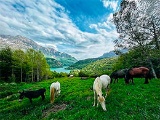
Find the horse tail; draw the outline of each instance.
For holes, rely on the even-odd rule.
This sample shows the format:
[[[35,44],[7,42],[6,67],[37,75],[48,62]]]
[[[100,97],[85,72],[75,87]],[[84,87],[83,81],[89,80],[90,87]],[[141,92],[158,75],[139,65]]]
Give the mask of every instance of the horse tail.
[[[54,87],[51,87],[50,90],[50,102],[53,103],[54,102],[55,92],[56,91]]]

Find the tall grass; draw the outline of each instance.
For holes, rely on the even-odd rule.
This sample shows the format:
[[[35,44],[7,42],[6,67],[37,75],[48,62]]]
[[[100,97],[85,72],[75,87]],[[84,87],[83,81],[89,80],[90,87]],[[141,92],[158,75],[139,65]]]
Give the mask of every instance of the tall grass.
[[[101,106],[97,107],[93,107],[93,91],[91,90],[94,79],[90,78],[86,80],[82,80],[77,77],[69,78],[56,78],[51,80],[43,81],[38,83],[34,83],[26,84],[28,83],[14,84],[8,84],[4,83],[0,84],[0,119],[9,120],[16,120],[20,119],[28,120],[30,119],[37,120],[41,119],[46,120],[54,119],[52,120],[92,120],[133,120],[131,119],[138,120],[142,119],[149,120],[156,120],[160,119],[160,80],[152,79],[149,84],[143,84],[145,79],[134,79],[135,84],[124,85],[124,79],[120,79],[118,83],[112,83],[110,87],[111,88],[108,96],[106,99],[106,105],[107,111],[102,110]],[[40,98],[33,99],[32,105],[27,98],[24,98],[22,102],[18,102],[19,95],[17,91],[25,89],[33,89],[31,90],[37,89],[42,87],[47,89],[46,98],[43,102]],[[57,98],[56,98],[54,103],[50,105],[49,88],[51,83],[58,81],[61,83],[61,95]],[[67,105],[65,108],[58,111],[54,110],[54,107],[62,105],[63,104]],[[46,112],[46,114],[43,113]]]

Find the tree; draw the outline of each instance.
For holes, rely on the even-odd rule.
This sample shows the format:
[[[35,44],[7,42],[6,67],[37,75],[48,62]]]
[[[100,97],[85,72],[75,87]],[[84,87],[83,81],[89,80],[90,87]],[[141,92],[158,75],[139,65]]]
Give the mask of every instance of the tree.
[[[159,49],[159,45],[158,38],[160,35],[160,15],[157,13],[158,14],[153,14],[151,13],[157,12],[158,6],[157,9],[153,9],[153,11],[149,13],[150,9],[155,7],[155,5],[153,7],[152,3],[157,4],[155,3],[157,2],[148,2],[147,0],[145,1],[139,0],[141,1],[136,2],[133,0],[131,1],[127,0],[123,0],[121,3],[121,7],[120,11],[119,11],[113,15],[115,26],[116,24],[117,32],[120,34],[119,39],[115,40],[116,46],[118,48],[133,48],[136,46],[145,46],[149,44],[149,43],[155,45],[156,49]],[[160,2],[159,3],[157,3],[158,5]]]
[[[157,9],[150,9],[153,8],[157,5],[159,5],[160,2],[153,2],[149,0],[143,0],[145,1],[140,0],[136,1],[132,0],[133,1],[127,0],[123,0],[121,3],[121,7],[119,11],[113,15],[115,26],[116,24],[117,32],[120,34],[119,39],[115,40],[115,49],[117,49],[126,48],[130,50],[133,49],[137,49],[141,50],[138,52],[142,52],[142,57],[147,61],[150,63],[153,73],[155,73],[152,65],[152,60],[151,62],[152,54],[148,54],[150,50],[151,51],[155,49],[159,50],[160,48],[159,44],[160,26],[160,16],[158,10],[157,12],[158,7],[155,8]],[[152,10],[151,14],[148,11],[150,11]],[[154,12],[157,14],[152,14]],[[155,78],[157,76],[154,74]]]
[[[24,66],[25,62],[26,57],[25,59],[26,56],[25,53],[21,50],[16,50],[13,52],[14,66],[15,71],[17,71],[18,72],[17,77],[19,74],[19,68],[20,70],[20,80],[22,83],[23,79],[23,75],[25,67],[24,69],[25,64]]]
[[[1,75],[0,73],[1,77],[0,75],[1,79],[2,79],[7,82],[8,80],[9,82],[9,77],[11,77],[12,73],[13,62],[12,53],[11,49],[9,47],[2,49],[0,52],[0,71]]]
[[[50,74],[49,72],[48,74],[49,70],[49,65],[48,65],[46,60],[44,56],[40,51],[36,51],[32,49],[28,49],[26,55],[27,53],[27,57],[29,65],[31,68],[31,72],[30,70],[32,78],[31,81],[34,82],[32,81],[37,81],[41,80],[44,76]]]

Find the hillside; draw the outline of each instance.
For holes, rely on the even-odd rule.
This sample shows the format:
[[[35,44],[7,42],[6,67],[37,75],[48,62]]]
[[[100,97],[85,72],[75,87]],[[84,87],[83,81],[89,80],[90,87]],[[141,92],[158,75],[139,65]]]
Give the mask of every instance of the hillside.
[[[80,60],[78,61],[72,65],[67,68],[68,69],[72,70],[75,69],[81,69],[85,67],[89,64],[98,60],[103,59],[101,58],[88,58],[90,59]]]
[[[53,58],[46,58],[48,65],[49,63],[50,68],[54,68],[63,67],[62,63]]]
[[[44,47],[38,44],[32,40],[25,37],[19,36],[2,35],[0,35],[0,49],[4,48],[9,46],[11,49],[20,49],[25,51],[25,50],[29,49],[33,49],[39,51],[41,51],[45,56],[45,57],[49,58],[53,58],[58,61],[61,62],[62,65],[67,66],[65,65],[70,65],[78,61],[73,57],[72,56],[65,53],[60,53],[62,52],[57,51],[53,48],[50,48]]]
[[[103,74],[110,74],[110,73],[112,70],[112,66],[115,61],[117,58],[118,57],[113,57],[115,58],[106,58],[98,60],[87,65],[86,67],[82,68],[82,70],[81,71],[86,74],[86,75],[95,76]]]
[[[0,90],[1,88],[0,95],[0,118],[4,120],[52,120],[50,119],[59,120],[144,120],[142,119],[151,120],[159,120],[160,118],[159,114],[160,106],[160,89],[159,84],[160,86],[160,80],[152,79],[148,85],[144,84],[144,79],[135,79],[135,84],[124,85],[124,79],[120,79],[118,83],[114,84],[111,84],[109,93],[106,99],[106,105],[107,111],[103,111],[100,105],[97,107],[93,107],[93,91],[89,88],[91,88],[93,84],[94,78],[89,78],[85,80],[81,80],[80,78],[76,77],[71,78],[65,77],[63,78],[55,78],[50,80],[46,80],[41,82],[31,83],[0,83]],[[18,101],[19,97],[19,93],[17,91],[27,90],[31,89],[32,90],[36,90],[40,88],[46,88],[46,97],[44,101],[41,100],[41,97],[33,99],[32,105],[26,97],[20,102]],[[52,84],[50,83],[58,81],[61,83],[61,94],[56,98],[54,103],[50,105],[50,99],[49,86]]]

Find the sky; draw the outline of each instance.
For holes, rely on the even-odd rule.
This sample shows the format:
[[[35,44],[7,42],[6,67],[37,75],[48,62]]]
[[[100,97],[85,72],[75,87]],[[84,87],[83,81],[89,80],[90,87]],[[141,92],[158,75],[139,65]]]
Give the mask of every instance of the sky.
[[[112,20],[112,14],[118,11],[121,0],[0,0],[0,34],[7,35],[14,35],[12,36],[20,35],[28,38],[43,46],[47,47],[51,47],[57,50],[57,51],[64,52],[74,57],[79,60],[84,59],[91,58],[95,58],[100,56],[107,52],[114,50],[114,45],[113,40],[118,39],[118,33],[116,32],[116,28]]]

